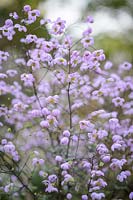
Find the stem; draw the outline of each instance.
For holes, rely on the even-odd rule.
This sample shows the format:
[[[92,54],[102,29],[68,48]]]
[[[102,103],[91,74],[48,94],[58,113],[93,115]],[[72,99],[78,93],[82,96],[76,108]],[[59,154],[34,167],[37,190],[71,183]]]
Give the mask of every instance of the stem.
[[[77,145],[75,153],[75,158],[76,160],[78,150],[80,138],[80,132],[79,132]]]
[[[87,195],[89,198],[89,191],[91,183],[92,178],[92,174],[90,177],[90,179],[87,187],[88,191]],[[91,165],[92,163],[91,170],[92,172],[94,165],[94,157],[92,157],[91,160]]]
[[[72,114],[71,103],[70,92],[70,88],[71,84],[69,81],[68,85],[67,94],[68,101],[69,113],[69,127],[71,131],[72,128]],[[70,50],[69,48],[68,61],[68,74],[70,74],[70,66],[71,68],[70,59]],[[70,145],[70,138],[69,140],[67,148],[66,157],[67,159],[68,157]]]
[[[30,188],[25,184],[24,184],[23,180],[20,176],[20,174],[16,174],[18,173],[14,170],[16,169],[13,169],[13,165],[12,167],[11,164],[4,159],[3,155],[1,155],[1,158],[5,164],[5,167],[9,170],[11,174],[15,175],[20,183],[22,184],[23,188],[25,188],[27,190],[34,200],[36,200],[36,196]],[[13,161],[12,159],[13,163],[13,164],[17,164]]]
[[[42,106],[39,98],[37,92],[36,86],[34,82],[33,83],[33,90],[36,97],[36,99],[38,103],[41,110],[42,116],[45,121],[45,117],[43,113],[42,112],[43,107]],[[50,132],[48,129],[47,127],[47,129],[51,143],[52,148],[54,146],[51,133]]]

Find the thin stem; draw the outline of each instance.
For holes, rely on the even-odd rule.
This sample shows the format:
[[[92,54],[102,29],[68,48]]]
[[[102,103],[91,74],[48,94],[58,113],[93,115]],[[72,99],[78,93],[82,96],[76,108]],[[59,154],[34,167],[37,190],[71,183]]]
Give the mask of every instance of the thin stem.
[[[76,149],[75,154],[75,158],[76,160],[78,150],[80,138],[80,131],[78,135],[78,140]]]
[[[68,101],[69,115],[69,127],[71,131],[72,128],[72,114],[71,103],[70,92],[70,88],[71,84],[69,81],[68,85],[67,94]],[[70,68],[71,68],[70,59],[70,50],[69,48],[68,61],[68,74],[70,74],[71,73]],[[69,140],[67,148],[66,157],[67,159],[68,157],[70,145],[70,138]]]
[[[34,93],[36,97],[36,99],[38,103],[41,110],[42,115],[44,120],[45,120],[45,116],[42,112],[43,107],[42,106],[40,100],[38,96],[36,87],[35,83],[33,83],[33,87]],[[50,139],[52,147],[54,146],[52,136],[49,130],[48,131],[48,127],[47,129]]]
[[[24,183],[21,177],[20,178],[20,174],[18,174],[8,161],[7,162],[1,154],[1,158],[5,164],[5,168],[6,166],[7,168],[10,172],[11,174],[15,175],[20,183],[22,184],[23,188],[25,188],[33,198],[35,200],[36,200],[36,196],[30,188],[25,184]],[[13,163],[16,163],[13,161],[12,159]]]

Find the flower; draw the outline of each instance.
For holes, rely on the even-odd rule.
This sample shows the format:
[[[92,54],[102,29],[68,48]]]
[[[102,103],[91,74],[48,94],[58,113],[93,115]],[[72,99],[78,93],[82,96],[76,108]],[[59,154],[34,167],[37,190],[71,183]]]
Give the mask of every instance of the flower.
[[[87,195],[83,195],[81,196],[82,200],[88,200],[88,196]]]
[[[62,145],[66,145],[70,142],[69,141],[68,137],[63,137],[60,142]]]
[[[90,48],[88,47],[94,45],[94,41],[93,37],[87,36],[85,37],[81,40],[82,45],[83,43],[84,48],[87,48],[85,49]]]
[[[53,22],[51,33],[56,35],[60,34],[58,35],[62,34],[65,28],[66,21],[62,20],[60,17],[56,19],[57,20]]]
[[[55,158],[55,160],[58,162],[60,162],[64,159],[60,156],[58,154]]]
[[[131,69],[132,68],[132,64],[126,61],[127,62],[122,63],[119,67],[120,70],[126,71],[127,69],[127,71]]]
[[[66,131],[63,131],[63,136],[66,137],[70,137],[70,132],[68,130],[64,130]]]
[[[133,193],[132,191],[129,195],[129,199],[132,200],[133,200]]]
[[[57,180],[57,176],[54,174],[48,176],[48,180],[52,183],[56,182]]]
[[[61,169],[65,170],[69,170],[71,166],[69,162],[64,162],[66,163],[61,164]]]
[[[44,120],[40,122],[40,126],[43,128],[49,128],[50,126],[49,122],[46,120]]]
[[[28,74],[24,73],[25,74],[21,74],[21,80],[23,81],[24,85],[25,86],[29,87],[33,86],[33,84],[35,80],[32,74]]]
[[[51,193],[52,192],[58,192],[58,189],[56,187],[52,186],[53,185],[49,183],[46,189],[45,188],[45,192]]]
[[[72,194],[71,193],[67,193],[66,197],[68,200],[72,199]]]
[[[93,192],[91,195],[92,200],[102,200],[100,199],[105,198],[105,194],[103,193],[99,193]]]
[[[94,23],[94,20],[92,16],[87,16],[86,22],[93,23]]]
[[[117,181],[118,179],[121,183],[122,182],[127,179],[127,177],[131,175],[131,172],[127,170],[126,171],[122,171],[121,173],[117,175]]]
[[[23,8],[23,9],[25,12],[29,12],[31,10],[31,6],[29,5],[25,5]]]
[[[32,164],[33,166],[42,165],[44,164],[44,160],[42,159],[37,158],[33,158],[32,160]]]
[[[121,106],[122,106],[125,101],[123,98],[117,97],[112,99],[112,104],[113,102],[116,107]]]

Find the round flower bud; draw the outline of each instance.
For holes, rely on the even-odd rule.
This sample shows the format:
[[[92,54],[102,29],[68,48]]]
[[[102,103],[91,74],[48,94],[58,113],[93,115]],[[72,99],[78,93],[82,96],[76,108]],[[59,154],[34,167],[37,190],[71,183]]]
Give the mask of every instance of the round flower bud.
[[[43,128],[49,128],[49,122],[45,120],[44,120],[40,122],[40,126]]]
[[[82,200],[88,200],[88,196],[86,195],[82,195]]]
[[[66,197],[68,200],[72,199],[72,194],[70,193],[68,193]]]
[[[68,137],[63,137],[61,140],[61,144],[63,145],[67,145],[69,141]]]
[[[29,12],[31,9],[30,5],[25,5],[23,9],[25,12]]]
[[[58,155],[55,157],[55,159],[57,162],[61,162],[62,161],[62,157]]]
[[[67,130],[66,129],[63,133],[63,136],[66,137],[70,137],[70,132]]]

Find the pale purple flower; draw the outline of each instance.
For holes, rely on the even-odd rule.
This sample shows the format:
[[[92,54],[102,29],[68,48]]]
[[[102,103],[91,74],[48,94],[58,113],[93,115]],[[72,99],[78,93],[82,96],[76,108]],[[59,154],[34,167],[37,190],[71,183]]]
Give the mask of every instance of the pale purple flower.
[[[132,191],[129,195],[129,199],[132,200],[133,200],[133,193]]]
[[[56,187],[52,186],[53,185],[49,183],[46,189],[45,188],[45,192],[51,193],[52,192],[58,192],[58,189]]]
[[[101,178],[96,179],[98,180],[92,181],[91,185],[92,183],[92,187],[93,186],[106,187],[107,185],[107,183]]]
[[[15,146],[10,142],[8,142],[8,143],[4,145],[4,151],[7,153],[13,154],[11,153],[15,151]]]
[[[6,25],[3,27],[2,32],[3,36],[7,37],[8,40],[12,40],[14,35],[15,35],[16,32],[15,31],[13,26],[10,26],[10,24],[8,25],[6,27]]]
[[[58,126],[58,122],[56,117],[52,115],[48,115],[46,119],[50,125],[54,125],[56,128]]]
[[[13,77],[17,75],[18,74],[17,70],[11,69],[9,70],[7,70],[6,73],[8,76]]]
[[[98,144],[96,148],[99,154],[102,155],[108,153],[109,151],[106,145],[104,144]]]
[[[19,20],[19,17],[17,13],[18,12],[12,12],[14,13],[10,13],[9,16],[12,17],[12,18],[17,20],[18,18]]]
[[[109,125],[110,129],[114,130],[115,128],[119,127],[119,120],[116,118],[112,118],[110,119],[109,120]]]
[[[76,135],[74,135],[71,137],[73,142],[77,142],[78,140],[78,136]]]
[[[25,74],[21,74],[21,80],[23,81],[24,85],[25,86],[29,87],[33,86],[33,84],[35,80],[32,74],[28,74],[24,73]]]
[[[92,32],[92,28],[88,27],[90,28],[88,28],[82,33],[83,37],[85,37],[91,34]]]
[[[92,177],[99,176],[104,176],[104,173],[100,170],[93,170],[91,171]]]
[[[63,136],[66,137],[70,137],[71,134],[70,133],[68,130],[64,130],[66,131],[63,131]]]
[[[0,65],[3,61],[7,61],[8,57],[9,57],[9,53],[4,51],[1,51],[0,49]]]
[[[102,200],[100,199],[105,198],[105,194],[103,193],[99,193],[93,192],[91,195],[92,200]]]
[[[15,24],[14,28],[18,29],[19,32],[27,32],[27,28],[26,27],[19,24]]]
[[[29,114],[32,118],[41,117],[42,113],[41,114],[41,110],[35,109],[33,110],[32,110],[28,112]]]
[[[3,79],[8,77],[6,74],[2,73],[0,73],[0,78]]]
[[[62,164],[61,165],[61,169],[65,170],[69,170],[71,166],[69,162],[67,162]]]
[[[32,67],[33,72],[34,71],[38,69],[40,69],[40,63],[38,61],[31,59],[29,59],[27,63],[28,68],[29,67]]]
[[[83,200],[88,200],[88,196],[86,195],[82,195],[81,198]]]
[[[42,110],[42,114],[46,116],[50,114],[50,110],[49,112],[48,108],[44,107]]]
[[[126,159],[121,159],[121,160],[114,158],[113,157],[112,162],[110,165],[110,168],[114,171],[118,169],[122,169],[123,165],[128,162],[127,161]]]
[[[127,71],[131,69],[132,68],[132,64],[128,62],[126,62],[122,63],[119,67],[120,70],[122,70],[126,71],[127,69]]]
[[[87,161],[83,161],[82,164],[83,168],[87,169],[91,169],[92,164],[91,163]]]
[[[51,33],[56,35],[61,34],[62,34],[65,28],[66,21],[62,20],[59,16],[59,18],[57,18],[56,22],[55,20],[52,26],[52,28]]]
[[[68,145],[69,141],[69,138],[67,137],[63,137],[60,142],[62,145]]]
[[[26,62],[24,58],[17,58],[16,60],[15,58],[15,63],[19,65],[24,65],[25,67],[26,63]]]
[[[59,117],[61,112],[60,111],[59,109],[55,109],[53,110],[52,111],[52,115],[56,117],[57,119]]]
[[[43,41],[42,44],[41,49],[45,50],[44,51],[48,53],[52,51],[53,49],[53,43],[50,41]]]
[[[59,97],[58,95],[53,95],[55,96],[48,96],[46,99],[46,101],[47,103],[56,104],[58,103]]]
[[[113,65],[111,61],[107,61],[104,66],[104,69],[107,70],[111,69]]]
[[[64,159],[60,156],[58,154],[55,158],[55,160],[58,162],[60,162]]]
[[[68,82],[73,83],[77,83],[80,77],[79,73],[77,72],[75,72],[68,75]]]
[[[108,136],[108,132],[105,130],[99,130],[97,133],[99,139],[103,139],[103,138]]]
[[[18,112],[24,111],[27,107],[28,109],[28,105],[27,105],[20,101],[19,101],[15,103],[14,102],[13,109]]]
[[[66,66],[67,64],[67,62],[65,58],[61,57],[58,57],[53,60],[53,64],[61,65]]]
[[[72,40],[71,36],[67,35],[68,36],[65,36],[63,43],[63,47],[68,48],[70,48],[72,45]]]
[[[95,125],[88,120],[83,120],[79,122],[80,127],[81,131],[82,129],[86,129],[90,131],[94,131],[93,130],[95,126]]]
[[[94,41],[93,37],[88,36],[87,38],[87,36],[85,37],[81,40],[82,45],[83,43],[84,48],[90,48],[88,47],[94,45]]]
[[[48,176],[48,181],[49,179],[50,183],[53,183],[57,181],[57,176],[54,174]]]
[[[31,10],[31,6],[29,5],[25,5],[23,9],[25,12],[29,12]]]
[[[44,120],[40,122],[40,126],[43,128],[49,128],[50,126],[49,122],[46,120]]]
[[[86,22],[93,23],[94,23],[94,20],[92,16],[87,16]]]
[[[112,103],[117,107],[119,106],[123,106],[123,104],[125,101],[123,98],[117,97],[112,99]]]
[[[122,145],[118,143],[114,143],[111,147],[112,152],[113,151],[117,150],[121,150],[122,146]]]
[[[97,50],[92,53],[93,56],[99,61],[104,61],[105,59],[105,55],[102,49],[98,50]]]
[[[69,200],[73,199],[72,198],[72,194],[71,193],[67,193],[66,198]]]
[[[8,28],[13,26],[13,21],[11,19],[7,19],[5,22],[5,27]]]
[[[15,184],[11,183],[7,185],[4,187],[5,194],[6,193],[7,193],[11,190],[14,185]]]
[[[47,177],[48,174],[41,170],[40,172],[39,170],[39,176],[43,177]]]
[[[37,158],[33,158],[32,160],[32,164],[33,166],[42,165],[44,164],[44,160],[42,159]]]
[[[37,38],[37,36],[35,35],[30,34],[26,36],[25,42],[28,44],[33,43],[31,42],[36,42]]]
[[[128,176],[131,176],[131,172],[127,170],[126,171],[122,171],[121,173],[117,175],[117,181],[118,179],[121,183],[122,182],[127,179]]]
[[[115,142],[118,142],[122,140],[122,136],[118,135],[113,135],[112,139],[114,143]]]
[[[29,10],[28,13],[28,19],[24,20],[25,23],[30,24],[34,23],[37,19],[37,17],[41,16],[40,15],[40,11],[35,9],[33,10]],[[26,10],[26,12],[27,12],[27,11]]]
[[[70,59],[71,67],[76,67],[80,62],[81,64],[81,57],[79,52],[77,51],[73,51],[71,55],[71,61]]]
[[[40,25],[48,25],[46,24],[51,23],[51,20],[49,19],[41,19],[40,21]]]
[[[1,142],[2,146],[3,145],[7,144],[7,139],[2,139]]]

